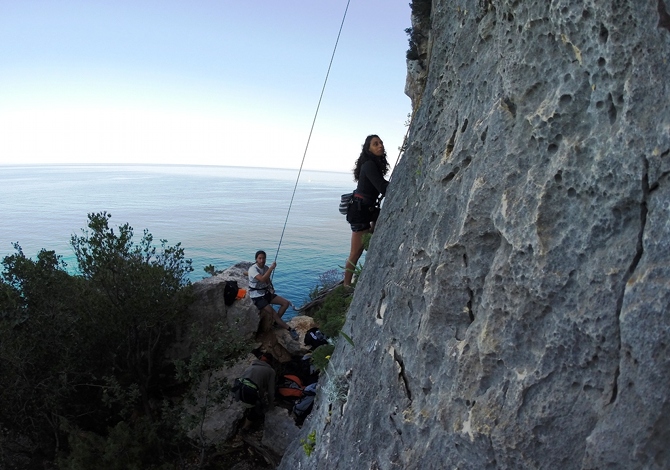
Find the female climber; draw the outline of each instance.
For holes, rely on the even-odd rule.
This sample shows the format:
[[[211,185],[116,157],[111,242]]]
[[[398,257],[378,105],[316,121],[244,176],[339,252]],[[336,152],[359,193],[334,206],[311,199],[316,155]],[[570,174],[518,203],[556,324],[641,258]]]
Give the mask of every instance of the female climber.
[[[353,171],[354,179],[358,183],[354,195],[353,202],[349,206],[347,214],[347,220],[350,224],[352,232],[350,254],[345,263],[344,286],[350,286],[355,268],[363,251],[363,236],[368,233],[372,233],[379,211],[377,199],[384,196],[388,183],[384,178],[389,169],[383,142],[377,135],[368,135],[364,143],[361,152],[357,160]]]

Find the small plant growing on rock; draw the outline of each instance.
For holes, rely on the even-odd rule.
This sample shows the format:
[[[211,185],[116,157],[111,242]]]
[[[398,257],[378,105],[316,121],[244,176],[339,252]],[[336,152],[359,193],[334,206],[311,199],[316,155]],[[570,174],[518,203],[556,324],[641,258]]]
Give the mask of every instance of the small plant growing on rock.
[[[342,280],[342,275],[341,270],[331,269],[319,275],[318,282],[310,292],[309,296],[312,301],[320,295],[324,290],[332,288]]]
[[[324,371],[326,369],[334,349],[334,345],[328,344],[317,347],[313,352],[312,355],[312,363],[316,369],[320,371]]]
[[[327,380],[322,388],[323,394],[327,402],[332,404],[335,403],[346,404],[349,391],[349,383],[347,377],[343,374],[335,373],[331,375],[326,371]]]
[[[217,271],[214,265],[210,264],[204,267],[204,271],[208,274],[212,276],[215,276],[221,272],[222,271]]]
[[[322,307],[313,315],[321,331],[328,337],[333,338],[339,335],[346,318],[346,313],[352,298],[346,290],[341,286],[335,289],[325,300]]]
[[[316,430],[312,430],[306,439],[301,439],[300,442],[306,455],[306,456],[310,457],[313,452],[315,448],[316,442]]]

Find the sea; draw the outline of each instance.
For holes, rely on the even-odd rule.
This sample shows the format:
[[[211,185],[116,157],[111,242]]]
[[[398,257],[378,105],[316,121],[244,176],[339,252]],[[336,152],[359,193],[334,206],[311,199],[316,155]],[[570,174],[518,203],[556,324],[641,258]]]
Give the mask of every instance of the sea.
[[[180,243],[194,267],[189,279],[194,282],[209,276],[203,269],[210,264],[217,270],[223,270],[241,261],[253,261],[256,250],[266,250],[269,264],[276,259],[277,265],[273,281],[277,292],[298,307],[309,301],[309,292],[325,278],[339,276],[350,247],[350,228],[338,209],[341,194],[351,191],[355,186],[351,173],[344,173],[216,166],[164,165],[89,165],[0,166],[0,259],[16,252],[12,243],[18,243],[26,256],[34,259],[41,249],[55,251],[68,265],[68,270],[76,274],[76,259],[70,243],[72,235],[79,235],[87,228],[88,214],[106,211],[110,216],[110,226],[114,228],[127,223],[133,228],[135,241],[139,242],[146,228],[158,245],[164,239],[170,247]]]

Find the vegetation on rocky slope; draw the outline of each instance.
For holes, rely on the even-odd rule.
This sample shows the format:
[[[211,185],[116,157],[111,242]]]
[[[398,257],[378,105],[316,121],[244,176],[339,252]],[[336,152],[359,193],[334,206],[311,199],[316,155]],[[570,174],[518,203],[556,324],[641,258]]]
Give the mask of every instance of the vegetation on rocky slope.
[[[110,214],[89,214],[88,228],[70,240],[77,259],[76,274],[72,274],[61,257],[52,251],[42,250],[36,260],[28,259],[17,243],[14,254],[4,258],[0,289],[0,422],[0,468],[43,468],[44,462],[58,462],[59,468],[75,469],[82,468],[174,468],[174,463],[187,461],[192,449],[176,406],[177,399],[189,385],[183,381],[200,376],[193,371],[202,368],[200,363],[181,364],[181,381],[177,380],[174,364],[165,360],[165,353],[183,324],[191,297],[187,275],[192,268],[180,245],[168,246],[163,239],[157,245],[147,230],[137,243],[132,228],[127,223],[115,229],[109,226]],[[208,357],[208,368],[214,359],[224,361],[244,350],[233,341],[204,341],[196,358]]]

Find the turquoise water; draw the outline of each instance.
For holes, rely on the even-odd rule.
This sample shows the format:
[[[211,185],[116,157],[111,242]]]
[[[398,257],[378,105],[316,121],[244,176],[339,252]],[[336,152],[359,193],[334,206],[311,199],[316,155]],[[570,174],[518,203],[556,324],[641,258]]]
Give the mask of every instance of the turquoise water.
[[[287,213],[298,174],[298,170],[287,170],[206,166],[59,165],[55,166],[0,166],[0,257],[14,253],[12,242],[18,242],[26,255],[34,258],[41,248],[54,251],[72,265],[76,264],[69,238],[85,229],[88,213],[106,211],[112,215],[110,222],[113,227],[128,223],[134,228],[136,240],[140,239],[145,228],[159,241],[165,238],[170,246],[180,242],[193,263],[192,282],[207,276],[203,268],[210,264],[221,270],[241,261],[252,261],[255,250],[262,249],[268,253],[268,264],[278,256],[274,281],[277,291],[298,306],[306,301],[320,274],[343,265],[349,250],[350,230],[344,218],[338,211],[340,195],[354,188],[351,174],[302,171],[288,217]]]

